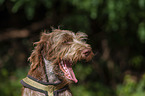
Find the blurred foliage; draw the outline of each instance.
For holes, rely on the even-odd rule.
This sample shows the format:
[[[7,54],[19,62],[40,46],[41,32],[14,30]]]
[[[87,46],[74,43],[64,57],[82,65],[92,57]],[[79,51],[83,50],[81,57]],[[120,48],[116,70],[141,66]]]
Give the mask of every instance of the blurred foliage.
[[[50,8],[51,6],[52,1],[48,0],[36,0],[38,1],[34,0],[11,0],[14,4],[12,8],[12,12],[14,13],[19,12],[17,11],[21,9],[19,8],[23,8],[28,19],[32,19],[34,16],[37,5],[38,7],[40,4],[44,4],[42,5],[46,7],[46,8]]]
[[[90,77],[94,70],[92,70],[92,66],[88,64],[84,65],[80,63],[79,63],[75,66],[74,70],[76,74],[77,72],[76,76],[79,81],[80,82],[76,85],[77,84],[72,85],[71,89],[73,93],[74,96],[112,96],[113,91],[106,86],[102,83],[98,81],[94,81],[94,79],[90,78]],[[93,76],[91,77],[96,78],[98,77],[94,77]]]
[[[18,69],[14,72],[13,72],[10,77],[8,74],[8,70],[4,69],[1,70],[1,73],[0,78],[1,76],[0,83],[0,92],[1,96],[20,96],[21,92],[21,89],[22,85],[20,83],[21,78],[23,78],[25,74],[26,77],[28,70],[28,68],[20,68]]]
[[[145,23],[143,22],[139,24],[138,33],[140,40],[142,43],[145,43],[145,37],[144,39],[145,35]]]
[[[46,28],[51,30],[50,25],[57,29],[58,25],[61,29],[66,29],[71,30],[75,32],[80,31],[84,32],[88,34],[88,43],[91,44],[93,50],[96,55],[93,59],[93,61],[88,63],[83,62],[79,63],[74,66],[76,76],[79,80],[79,83],[72,85],[71,89],[75,96],[145,96],[145,80],[144,75],[142,76],[145,72],[145,31],[145,0],[0,0],[0,37],[4,37],[7,36],[7,39],[0,38],[0,95],[5,96],[20,96],[20,90],[22,86],[20,84],[20,80],[25,77],[29,69],[29,68],[25,66],[29,66],[29,62],[27,62],[27,59],[30,55],[33,49],[33,45],[32,43],[39,40],[41,30]],[[12,34],[14,31],[21,30],[24,29],[31,33],[26,37],[17,37],[16,33]]]
[[[140,81],[135,80],[136,78],[130,75],[126,75],[124,79],[124,84],[120,85],[118,85],[117,90],[117,96],[144,96],[145,94],[145,89],[144,91],[145,85],[145,73]]]

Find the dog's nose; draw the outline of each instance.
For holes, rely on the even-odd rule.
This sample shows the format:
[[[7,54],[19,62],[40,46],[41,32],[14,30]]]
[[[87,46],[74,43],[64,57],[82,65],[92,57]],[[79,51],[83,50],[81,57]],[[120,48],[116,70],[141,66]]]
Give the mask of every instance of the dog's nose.
[[[82,54],[86,56],[86,57],[91,53],[91,49],[84,49],[82,52]]]

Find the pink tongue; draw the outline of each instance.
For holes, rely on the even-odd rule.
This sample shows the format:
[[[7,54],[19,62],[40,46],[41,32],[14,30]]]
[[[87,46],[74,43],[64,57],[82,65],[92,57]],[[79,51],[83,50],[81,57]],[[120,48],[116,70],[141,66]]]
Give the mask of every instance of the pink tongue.
[[[64,68],[60,68],[64,70],[62,70],[67,78],[75,82],[76,84],[78,81],[76,78],[71,65],[69,62],[65,61],[63,61],[63,66],[60,66]]]

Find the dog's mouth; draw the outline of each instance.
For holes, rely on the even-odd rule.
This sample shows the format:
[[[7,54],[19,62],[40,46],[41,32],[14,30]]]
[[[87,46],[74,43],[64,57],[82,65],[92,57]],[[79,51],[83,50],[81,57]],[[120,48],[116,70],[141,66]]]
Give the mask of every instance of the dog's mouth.
[[[65,60],[61,60],[61,62],[59,64],[60,69],[62,70],[66,78],[70,80],[75,82],[76,84],[78,81],[76,78],[72,68],[72,62]]]

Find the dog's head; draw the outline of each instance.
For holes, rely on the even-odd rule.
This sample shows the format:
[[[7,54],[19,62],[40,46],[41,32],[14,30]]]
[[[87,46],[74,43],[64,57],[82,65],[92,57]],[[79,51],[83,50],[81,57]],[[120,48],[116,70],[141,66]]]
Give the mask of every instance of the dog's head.
[[[36,45],[35,49],[34,50],[30,57],[30,61],[32,62],[31,66],[32,66],[34,70],[39,64],[43,64],[42,63],[43,58],[50,61],[57,66],[54,71],[55,72],[59,75],[57,76],[61,79],[65,79],[69,82],[72,81],[74,81],[76,84],[77,80],[74,74],[72,67],[72,65],[78,61],[82,60],[86,60],[87,61],[91,60],[94,54],[93,53],[90,45],[85,42],[85,39],[87,39],[87,35],[84,33],[80,33],[82,32],[76,33],[76,34],[70,31],[66,30],[55,29],[52,33],[43,33],[41,37],[40,41],[35,43]]]

